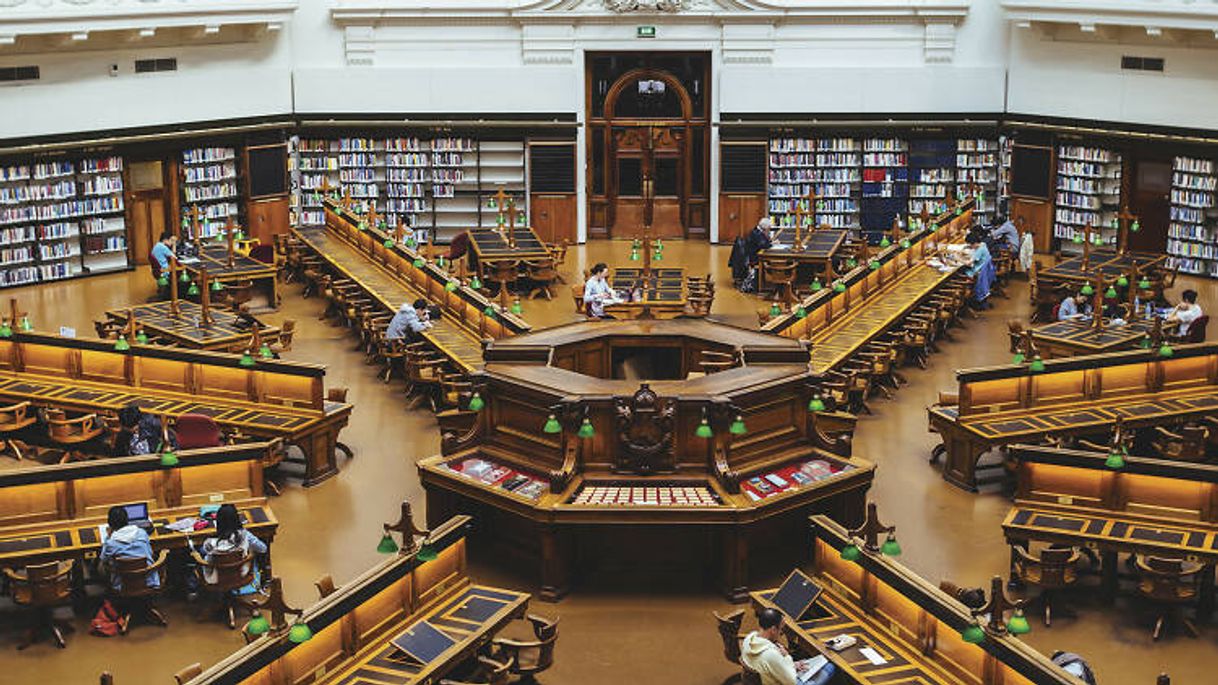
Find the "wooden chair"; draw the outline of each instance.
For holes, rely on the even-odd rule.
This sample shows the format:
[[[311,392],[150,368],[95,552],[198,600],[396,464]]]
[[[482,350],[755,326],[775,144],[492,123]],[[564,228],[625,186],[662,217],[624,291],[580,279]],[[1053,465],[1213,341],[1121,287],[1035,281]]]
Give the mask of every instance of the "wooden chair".
[[[436,395],[446,360],[438,353],[430,349],[424,342],[405,346],[405,363],[407,382],[408,409],[415,409],[425,401],[434,411],[436,407]]]
[[[180,670],[174,674],[174,678],[177,685],[182,685],[202,674],[203,670],[200,663],[195,663]]]
[[[13,438],[16,434],[37,421],[36,415],[31,415],[30,408],[30,402],[26,401],[16,404],[0,407],[0,454],[10,451],[17,461],[23,460],[20,441]]]
[[[221,446],[225,441],[224,436],[218,424],[209,416],[202,414],[185,413],[179,416],[174,424],[179,449],[186,450]]]
[[[94,324],[98,338],[115,340],[126,327],[124,323],[112,319],[108,319],[103,321],[95,320]]]
[[[347,403],[348,388],[340,386],[338,387],[333,387],[328,390],[326,399],[328,402],[343,403]],[[354,457],[354,451],[347,445],[340,441],[336,441],[335,448],[342,451],[348,460]]]
[[[505,288],[510,292],[512,284],[517,280],[520,264],[520,260],[495,260],[484,262],[483,268],[486,274],[485,279],[488,283],[495,283],[497,287],[496,292],[501,294]]]
[[[1173,341],[1186,344],[1191,343],[1200,343],[1205,342],[1206,338],[1209,319],[1209,314],[1203,314],[1190,323],[1184,334],[1171,333],[1169,336]]]
[[[1082,556],[1079,551],[1071,547],[1050,547],[1043,550],[1035,557],[1022,547],[1017,545],[1012,545],[1012,576],[1022,582],[1039,586],[1042,593],[1034,600],[1043,606],[1043,619],[1045,627],[1051,625],[1054,594],[1058,591],[1075,585],[1078,580],[1078,563]]]
[[[793,301],[793,285],[796,269],[795,262],[787,260],[763,260],[761,264],[766,286],[772,288],[774,300],[787,305]]]
[[[509,681],[514,663],[510,658],[505,661],[497,661],[485,656],[479,655],[477,659],[478,665],[471,677],[477,678],[477,681],[461,681],[446,679],[440,680],[439,685],[506,685]]]
[[[570,243],[566,238],[557,243],[546,243],[545,246],[552,256],[554,260],[556,271],[556,281],[566,284],[565,278],[561,274],[562,267],[565,266],[565,261]]]
[[[741,631],[745,609],[738,609],[723,616],[713,611],[717,624],[717,629],[723,644],[724,656],[734,666],[740,667],[741,645],[745,635]],[[737,672],[724,681],[724,685],[740,680],[741,674]]]
[[[1014,355],[1017,351],[1018,347],[1022,341],[1024,327],[1021,321],[1015,319],[1007,320],[1007,329],[1009,345],[1009,352]]]
[[[405,339],[390,339],[386,338],[380,342],[378,357],[383,365],[380,375],[384,383],[389,383],[396,369],[403,368],[404,361],[408,355],[407,350],[409,346]]]
[[[218,598],[227,616],[227,625],[232,630],[236,627],[235,612],[238,601],[232,591],[243,587],[253,581],[255,574],[254,569],[255,559],[253,554],[244,554],[240,549],[224,552],[213,553],[210,564],[193,549],[189,552],[196,565],[195,571],[200,588],[208,594]],[[210,583],[207,579],[209,572],[214,576]]]
[[[1207,459],[1207,446],[1209,438],[1209,430],[1206,426],[1197,424],[1189,424],[1181,427],[1175,432],[1161,426],[1154,426],[1155,436],[1151,444],[1157,456],[1163,459],[1190,462],[1201,462]]]
[[[36,642],[41,632],[49,631],[60,649],[66,646],[62,631],[71,629],[69,622],[53,619],[53,609],[71,603],[71,576],[75,562],[58,562],[54,561],[41,564],[27,565],[21,572],[6,568],[0,569],[8,582],[12,598],[15,604],[29,609],[33,616],[25,637],[17,649],[23,650]]]
[[[273,354],[278,357],[284,352],[291,351],[296,327],[296,320],[292,319],[286,319],[283,323],[277,340],[269,346]]]
[[[137,608],[141,617],[148,619],[162,626],[167,626],[168,622],[155,606],[155,599],[165,587],[165,563],[168,558],[169,550],[161,550],[159,557],[151,565],[144,557],[118,557],[114,559],[112,573],[119,580],[119,587],[111,592],[121,612],[127,616],[127,621],[120,623],[122,632],[126,635],[130,620],[135,614]],[[158,580],[156,585],[148,583],[150,574]]]
[[[466,374],[450,373],[442,367],[439,370],[438,390],[435,403],[435,411],[440,411],[449,408],[459,408],[472,393],[472,384]]]
[[[315,581],[315,586],[319,594],[319,599],[324,599],[335,592],[337,588],[330,574],[324,574]]]
[[[553,663],[553,655],[558,635],[558,619],[551,620],[537,615],[529,614],[526,619],[531,623],[536,640],[530,641],[518,641],[505,638],[497,638],[492,642],[499,651],[499,658],[509,658],[514,662],[511,668],[512,673],[521,677],[519,682],[531,683],[536,681],[536,675],[550,668]]]
[[[532,300],[539,294],[543,294],[548,301],[553,299],[552,285],[557,279],[557,273],[556,261],[552,258],[537,260],[524,260],[528,280],[533,284],[528,296]]]
[[[43,411],[43,417],[48,429],[48,438],[65,451],[59,463],[66,463],[80,458],[83,453],[76,448],[97,438],[105,432],[105,425],[95,413],[69,419],[61,409],[49,408]]]
[[[575,312],[581,316],[587,316],[584,300],[585,285],[583,283],[570,286],[574,304]]]
[[[741,685],[764,685],[760,674],[746,665],[742,663],[740,664],[741,670]]]
[[[1197,627],[1181,613],[1184,605],[1196,603],[1198,596],[1198,583],[1202,565],[1175,559],[1136,555],[1134,564],[1138,577],[1136,589],[1139,595],[1156,605],[1157,616],[1152,633],[1152,639],[1157,641],[1172,621],[1178,621],[1193,638],[1198,637]]]

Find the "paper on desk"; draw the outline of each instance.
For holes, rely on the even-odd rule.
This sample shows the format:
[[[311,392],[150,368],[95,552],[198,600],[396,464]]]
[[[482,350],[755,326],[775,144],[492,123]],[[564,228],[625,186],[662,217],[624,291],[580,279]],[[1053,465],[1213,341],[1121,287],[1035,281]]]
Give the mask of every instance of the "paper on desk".
[[[792,246],[789,244],[780,244],[776,243],[771,245],[770,250],[780,251],[781,250],[789,250]]]
[[[887,660],[883,657],[871,647],[864,647],[859,649],[859,653],[865,657],[874,665],[879,666],[887,663]]]

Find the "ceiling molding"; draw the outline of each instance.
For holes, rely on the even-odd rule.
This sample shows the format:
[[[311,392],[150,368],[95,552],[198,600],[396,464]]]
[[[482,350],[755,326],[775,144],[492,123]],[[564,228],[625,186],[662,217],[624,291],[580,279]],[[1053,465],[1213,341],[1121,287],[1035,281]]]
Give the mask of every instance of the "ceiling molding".
[[[150,30],[188,27],[211,27],[261,25],[281,26],[291,19],[298,6],[298,0],[0,0],[0,35],[16,37],[123,31],[146,32]]]
[[[1138,27],[1161,30],[1168,29],[1218,31],[1218,2],[1170,0],[1153,1],[1147,0],[1103,0],[1097,1],[1063,0],[1001,0],[1008,20],[1015,22],[1033,22],[1043,24],[1067,24],[1091,26],[1102,25]]]

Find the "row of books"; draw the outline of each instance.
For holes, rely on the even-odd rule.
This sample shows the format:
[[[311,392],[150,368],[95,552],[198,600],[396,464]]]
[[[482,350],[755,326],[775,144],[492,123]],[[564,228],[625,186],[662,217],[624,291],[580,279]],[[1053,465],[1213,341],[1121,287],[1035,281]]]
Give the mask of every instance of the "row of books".
[[[1214,206],[1214,193],[1208,192],[1191,190],[1173,189],[1170,194],[1171,202],[1175,205],[1184,207],[1201,208],[1208,208]]]
[[[189,165],[208,164],[227,161],[235,159],[235,149],[231,147],[203,147],[201,148],[192,148],[183,151],[183,160],[184,164]]]
[[[1166,252],[1172,255],[1209,260],[1218,259],[1218,245],[1204,243],[1192,241],[1185,241],[1174,239],[1168,239]]]
[[[197,166],[188,166],[183,169],[183,175],[186,183],[195,183],[221,181],[234,178],[237,176],[234,161],[217,164],[209,164]]]
[[[214,200],[224,200],[238,197],[237,185],[231,180],[207,185],[189,185],[183,187],[183,197],[186,203],[192,204]]]
[[[820,168],[816,169],[810,168],[771,169],[769,173],[769,183],[774,184],[805,183],[818,182],[845,183],[856,183],[862,179],[860,173],[857,169],[841,168]]]
[[[1108,164],[1115,161],[1119,162],[1120,158],[1120,154],[1107,149],[1088,146],[1059,146],[1058,159],[1077,160],[1102,164]]]
[[[73,197],[78,195],[75,180],[65,180],[53,183],[0,186],[0,204],[9,205],[15,205],[30,202],[39,202],[60,200]]]
[[[823,184],[803,183],[799,184],[772,184],[770,188],[770,198],[795,197],[805,197],[813,190],[818,198],[851,197],[854,193],[854,185],[849,183]]]
[[[796,138],[772,138],[770,142],[770,151],[776,153],[806,152],[821,151],[838,151],[843,152],[856,151],[860,148],[858,140],[853,138],[834,138],[818,139]]]
[[[1218,177],[1210,175],[1208,176],[1195,173],[1185,173],[1177,171],[1173,173],[1172,185],[1176,188],[1205,191],[1214,191],[1218,185]]]
[[[856,153],[820,153],[818,154],[775,154],[770,156],[770,165],[771,169],[789,168],[826,167],[859,167],[861,156]]]
[[[1169,269],[1177,269],[1181,273],[1197,275],[1205,275],[1211,277],[1218,277],[1218,261],[1196,258],[1190,258],[1173,255],[1169,257],[1166,264]]]
[[[859,208],[858,202],[853,199],[831,199],[829,200],[819,200],[815,203],[817,215],[824,213],[832,213],[836,214],[857,212]],[[795,199],[789,200],[769,199],[769,210],[771,214],[778,213],[787,214],[796,212],[798,207],[802,205],[806,208],[806,203]]]
[[[10,207],[0,207],[0,224],[10,224],[78,217],[90,214],[107,213],[123,211],[123,204],[121,196],[110,196],[112,197],[89,198],[42,205],[26,205]]]

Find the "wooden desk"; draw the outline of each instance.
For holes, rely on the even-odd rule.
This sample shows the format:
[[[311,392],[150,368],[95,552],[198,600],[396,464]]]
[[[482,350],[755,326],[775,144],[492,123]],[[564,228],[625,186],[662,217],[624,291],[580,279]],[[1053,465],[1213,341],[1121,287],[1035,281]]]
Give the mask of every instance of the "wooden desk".
[[[814,540],[811,578],[825,590],[807,615],[784,621],[783,629],[793,644],[806,654],[823,654],[844,673],[847,682],[871,685],[895,683],[985,685],[1077,685],[1077,680],[1020,640],[1011,636],[989,636],[980,644],[965,643],[959,632],[973,622],[963,605],[892,559],[864,551],[858,561],[841,560],[840,549],[850,543],[845,529],[826,516],[811,516]],[[851,634],[859,642],[840,653],[824,648],[824,640],[839,634]],[[755,608],[770,607],[774,589],[750,594]],[[863,647],[873,647],[888,663],[876,666],[858,652]]]
[[[1108,428],[1120,417],[1129,428],[1164,424],[1218,413],[1218,344],[1176,346],[1173,358],[1159,357],[1156,350],[1140,350],[1047,361],[1043,372],[1033,373],[1027,365],[1009,365],[957,371],[959,404],[928,407],[929,428],[942,436],[946,457],[943,474],[947,481],[969,490],[977,490],[976,463],[981,454],[994,447],[1050,436],[1088,433]]]
[[[1076,292],[1086,283],[1093,283],[1097,276],[1101,278],[1104,286],[1114,285],[1121,276],[1125,276],[1130,284],[1124,288],[1118,288],[1122,300],[1132,302],[1136,286],[1135,271],[1142,273],[1149,269],[1163,269],[1167,259],[1167,254],[1135,252],[1118,255],[1114,249],[1096,249],[1091,251],[1087,271],[1083,270],[1082,256],[1068,258],[1044,270],[1037,270],[1037,297],[1032,302],[1041,317],[1046,319],[1053,306],[1060,302],[1067,292]],[[1161,297],[1163,292],[1154,292],[1155,298]]]
[[[434,528],[429,541],[439,557],[425,563],[412,554],[394,555],[338,588],[336,592],[306,610],[302,618],[314,634],[307,643],[295,644],[288,640],[286,632],[260,637],[190,681],[188,685],[361,685],[370,684],[397,685],[434,684],[462,662],[473,657],[510,619],[523,615],[528,606],[529,594],[473,584],[466,574],[465,539],[471,518],[460,515]],[[457,643],[427,664],[409,663],[388,643],[407,627],[426,619],[454,639]],[[466,614],[473,606],[485,611],[485,618],[471,621]]]
[[[203,310],[199,304],[186,300],[179,300],[179,317],[172,316],[170,302],[159,302],[106,311],[107,318],[126,324],[129,311],[133,312],[138,325],[152,338],[159,338],[184,348],[242,353],[248,349],[253,333],[252,328],[245,328],[238,325],[239,317],[228,309],[210,307],[210,314],[214,322],[211,326],[201,328],[198,324]],[[279,328],[263,325],[260,329],[260,339],[269,345],[279,339]]]
[[[501,260],[537,260],[551,258],[552,254],[532,227],[516,227],[513,232],[514,246],[509,246],[505,233],[493,228],[475,228],[468,231],[470,238],[470,268],[485,279],[486,275],[485,262]]]
[[[1043,359],[1105,353],[1136,348],[1153,327],[1146,319],[1134,319],[1121,326],[1105,325],[1104,329],[1097,329],[1090,320],[1072,320],[1052,322],[1031,327],[1030,333]]]
[[[306,486],[316,484],[336,474],[335,444],[353,406],[324,400],[324,366],[259,358],[253,368],[241,367],[237,355],[135,344],[126,352],[115,351],[113,341],[61,337],[38,333],[15,333],[11,339],[0,339],[0,397],[9,402],[32,401],[35,405],[84,412],[115,412],[131,403],[152,414],[175,417],[189,412],[207,415],[220,424],[256,437],[279,438],[299,448],[304,456]]]
[[[848,236],[848,231],[837,229],[804,229],[804,246],[795,245],[795,227],[782,227],[772,242],[776,244],[786,245],[786,249],[770,249],[759,251],[758,258],[761,265],[758,272],[758,290],[765,290],[767,286],[764,281],[766,263],[773,261],[781,262],[792,261],[797,264],[795,285],[811,282],[813,276],[818,277],[824,282],[832,279],[835,274],[833,264],[833,260]],[[806,273],[809,278],[800,278]]]
[[[613,268],[609,285],[616,291],[631,293],[637,288],[641,289],[642,300],[624,302],[606,306],[605,310],[607,314],[620,318],[633,319],[646,319],[651,318],[664,319],[673,318],[684,313],[687,302],[684,268],[665,268],[653,267],[651,279],[644,279],[642,268]]]
[[[1218,557],[1218,512],[1212,504],[1218,500],[1218,467],[1139,457],[1127,457],[1123,468],[1114,471],[1105,465],[1106,454],[1026,445],[1012,446],[1010,454],[1016,465],[1015,504],[1002,523],[1008,544],[1025,546],[1033,541],[1085,547],[1098,551],[1102,559],[1103,588],[1110,599],[1116,597],[1119,569],[1117,554],[1149,554],[1162,557],[1185,559],[1203,564],[1198,608],[1202,616],[1210,616],[1214,607],[1214,575]]]
[[[277,272],[274,265],[264,263],[234,251],[232,265],[229,264],[227,243],[213,243],[201,246],[198,262],[181,263],[197,281],[201,268],[206,267],[210,281],[217,281],[227,286],[246,281],[252,281],[255,287],[262,291],[268,300],[268,307],[275,310],[279,305],[277,286]]]

